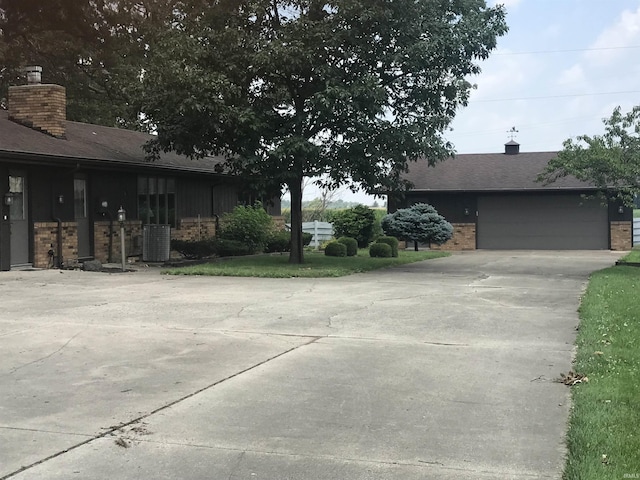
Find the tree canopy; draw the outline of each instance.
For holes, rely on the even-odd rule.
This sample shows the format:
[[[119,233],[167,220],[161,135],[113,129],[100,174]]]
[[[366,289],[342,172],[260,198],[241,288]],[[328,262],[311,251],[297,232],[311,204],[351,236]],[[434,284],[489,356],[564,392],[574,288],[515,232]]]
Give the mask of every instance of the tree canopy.
[[[167,149],[195,157],[225,155],[230,171],[258,179],[264,192],[278,192],[286,185],[292,198],[292,246],[290,262],[303,262],[301,235],[301,185],[304,177],[321,177],[330,189],[346,185],[363,187],[367,192],[385,192],[406,186],[402,178],[408,162],[425,156],[432,163],[453,154],[453,146],[442,136],[458,109],[466,103],[472,86],[466,78],[481,71],[476,61],[487,58],[498,37],[506,32],[504,7],[488,7],[484,0],[225,0],[212,2],[197,15],[185,15],[181,4],[175,7],[170,29],[165,32],[144,75],[146,90],[142,110],[157,126],[158,138],[149,148],[151,155]]]
[[[408,208],[400,209],[384,217],[380,223],[385,234],[406,240],[414,241],[417,249],[417,242],[441,244],[449,240],[453,234],[453,226],[441,216],[433,206],[425,203],[417,203]]]
[[[93,0],[89,1],[67,0],[1,0],[0,5],[0,102],[5,107],[8,86],[22,83],[24,66],[38,65],[43,67],[43,82],[64,85],[67,92],[67,116],[69,120],[128,128],[143,128],[140,118],[140,77],[155,42],[155,33],[166,29],[173,14],[173,5],[178,2],[170,0]]]
[[[610,118],[604,120],[605,133],[601,135],[581,135],[575,139],[567,139],[563,144],[563,149],[556,158],[550,161],[544,172],[540,175],[539,180],[549,184],[562,177],[573,176],[580,180],[589,182],[604,192],[613,192],[629,206],[633,205],[634,195],[640,191],[640,105],[628,112],[623,114],[620,107],[616,108]]]

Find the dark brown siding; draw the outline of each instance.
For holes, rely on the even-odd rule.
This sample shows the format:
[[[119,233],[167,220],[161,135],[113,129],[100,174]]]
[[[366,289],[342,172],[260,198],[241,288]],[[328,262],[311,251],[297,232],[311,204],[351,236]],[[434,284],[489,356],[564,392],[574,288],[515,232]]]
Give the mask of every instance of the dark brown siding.
[[[202,217],[209,217],[212,215],[211,196],[211,182],[197,180],[184,177],[180,177],[176,179],[176,198],[178,218],[193,217],[201,216]]]
[[[416,193],[407,195],[406,206],[418,203],[426,203],[431,205],[437,210],[440,215],[444,216],[446,220],[452,223],[474,223],[476,218],[477,202],[477,196],[474,194],[427,194]]]

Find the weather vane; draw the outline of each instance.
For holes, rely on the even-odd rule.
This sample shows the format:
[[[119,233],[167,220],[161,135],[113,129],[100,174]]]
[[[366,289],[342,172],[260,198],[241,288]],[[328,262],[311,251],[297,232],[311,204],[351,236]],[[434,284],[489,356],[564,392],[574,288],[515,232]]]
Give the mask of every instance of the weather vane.
[[[509,131],[508,129],[507,133],[510,134],[510,139],[513,141],[515,137],[519,131],[517,130],[515,126],[513,126]]]

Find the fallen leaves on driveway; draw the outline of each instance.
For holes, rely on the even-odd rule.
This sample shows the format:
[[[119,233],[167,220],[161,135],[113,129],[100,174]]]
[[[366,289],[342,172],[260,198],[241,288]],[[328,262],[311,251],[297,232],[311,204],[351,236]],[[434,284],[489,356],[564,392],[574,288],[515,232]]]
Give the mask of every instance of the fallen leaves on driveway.
[[[574,386],[581,383],[585,383],[589,381],[587,376],[583,374],[578,373],[571,371],[566,374],[560,373],[560,377],[557,381],[564,384],[568,386]]]

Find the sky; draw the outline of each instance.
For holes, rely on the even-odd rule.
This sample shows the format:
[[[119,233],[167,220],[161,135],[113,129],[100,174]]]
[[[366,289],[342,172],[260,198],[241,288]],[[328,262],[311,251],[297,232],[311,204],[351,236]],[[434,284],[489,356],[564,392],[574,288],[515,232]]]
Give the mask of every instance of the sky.
[[[640,103],[640,0],[489,0],[489,5],[502,4],[506,7],[509,32],[498,40],[498,45],[489,58],[480,63],[482,74],[467,79],[478,87],[472,91],[468,105],[460,109],[445,137],[453,143],[458,154],[502,152],[511,135],[508,131],[514,127],[518,131],[513,139],[521,144],[521,152],[561,150],[564,140],[583,134],[601,134],[604,130],[603,119],[609,117],[616,106],[621,106],[624,113]],[[357,201],[370,205],[375,199],[362,193],[355,194],[343,189],[337,196],[346,201]],[[305,200],[315,198],[318,192],[310,185],[304,192]]]

